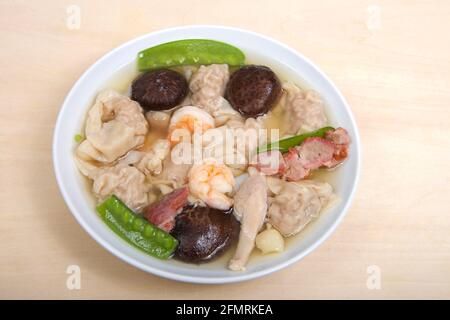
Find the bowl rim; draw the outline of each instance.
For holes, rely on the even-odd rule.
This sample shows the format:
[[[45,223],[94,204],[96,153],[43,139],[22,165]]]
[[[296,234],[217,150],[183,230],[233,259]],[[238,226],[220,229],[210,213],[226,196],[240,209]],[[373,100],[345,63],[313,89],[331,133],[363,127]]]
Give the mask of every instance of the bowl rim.
[[[346,214],[354,198],[360,177],[361,147],[359,131],[353,114],[345,98],[340,91],[327,75],[314,63],[297,51],[285,44],[275,39],[249,30],[233,27],[217,25],[201,25],[189,25],[166,28],[141,35],[130,40],[109,51],[87,68],[72,87],[63,102],[58,114],[54,130],[52,148],[52,156],[54,171],[59,189],[70,211],[77,221],[90,236],[99,244],[121,260],[143,271],[168,279],[190,283],[211,284],[231,283],[255,279],[287,267],[307,256],[325,241],[336,229]],[[171,32],[182,32],[190,29],[214,29],[218,31],[231,31],[261,38],[278,46],[297,56],[307,64],[321,77],[326,81],[335,92],[347,111],[354,130],[354,141],[352,141],[356,156],[355,177],[348,197],[344,206],[330,227],[309,246],[303,251],[287,260],[263,270],[243,274],[237,272],[235,276],[227,277],[211,277],[207,278],[196,276],[177,274],[160,269],[140,262],[115,248],[104,239],[83,219],[82,215],[78,213],[65,185],[64,186],[61,169],[58,164],[58,134],[61,129],[63,115],[69,101],[76,90],[95,66],[123,48],[151,36],[156,36]]]

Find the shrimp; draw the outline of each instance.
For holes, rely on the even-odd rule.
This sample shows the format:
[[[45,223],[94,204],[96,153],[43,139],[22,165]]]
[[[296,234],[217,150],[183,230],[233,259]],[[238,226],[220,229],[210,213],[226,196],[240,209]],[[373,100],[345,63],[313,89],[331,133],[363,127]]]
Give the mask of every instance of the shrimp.
[[[168,139],[172,145],[176,144],[186,139],[189,141],[193,133],[202,133],[211,128],[214,128],[215,126],[213,117],[205,111],[197,107],[193,106],[186,106],[181,108],[174,112],[170,121]]]
[[[210,207],[222,210],[228,210],[233,204],[233,200],[229,195],[232,193],[235,186],[235,182],[234,177],[230,168],[223,164],[218,163],[217,159],[211,158],[207,158],[200,164],[195,164],[190,170],[188,175],[189,181],[189,189],[192,195],[202,201]]]

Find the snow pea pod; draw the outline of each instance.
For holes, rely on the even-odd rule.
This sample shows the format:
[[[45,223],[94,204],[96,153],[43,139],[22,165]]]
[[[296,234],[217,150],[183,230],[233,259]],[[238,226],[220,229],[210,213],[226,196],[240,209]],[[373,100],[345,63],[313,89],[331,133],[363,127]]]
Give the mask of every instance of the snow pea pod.
[[[144,50],[138,53],[138,67],[139,71],[144,71],[161,68],[186,65],[227,64],[231,66],[237,66],[245,64],[245,55],[241,50],[229,44],[213,40],[201,39],[188,39],[182,40],[174,41],[158,45]]]
[[[135,213],[130,209],[118,198],[114,194],[97,207],[97,211],[105,223],[118,235],[126,241],[150,255],[162,259],[168,259],[173,253],[178,245],[178,240],[173,237],[169,234],[153,225],[146,220]]]
[[[283,153],[289,151],[290,148],[300,145],[305,139],[312,137],[319,137],[323,138],[326,132],[335,129],[329,126],[328,127],[324,127],[314,131],[298,135],[287,138],[262,146],[257,149],[257,153],[267,152],[273,150],[278,150]]]

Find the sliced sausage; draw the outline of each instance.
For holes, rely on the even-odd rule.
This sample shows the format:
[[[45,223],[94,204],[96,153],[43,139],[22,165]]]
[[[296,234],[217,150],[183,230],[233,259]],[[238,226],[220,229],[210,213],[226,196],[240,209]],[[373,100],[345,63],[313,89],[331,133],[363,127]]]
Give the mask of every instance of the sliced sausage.
[[[146,211],[146,217],[148,221],[160,228],[168,232],[172,230],[175,223],[175,217],[187,203],[189,192],[187,187],[181,187],[183,188],[176,189],[170,193],[164,196],[162,199],[151,205],[149,207]]]
[[[335,148],[335,144],[328,140],[318,137],[313,137],[307,139],[302,143],[300,147],[296,147],[300,158],[303,165],[306,169],[316,169],[322,166],[333,158]]]

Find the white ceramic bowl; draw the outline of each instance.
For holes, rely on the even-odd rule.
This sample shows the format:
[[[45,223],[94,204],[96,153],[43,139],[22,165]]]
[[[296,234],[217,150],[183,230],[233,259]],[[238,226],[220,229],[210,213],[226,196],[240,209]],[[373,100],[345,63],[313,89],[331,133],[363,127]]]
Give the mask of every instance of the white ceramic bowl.
[[[89,68],[75,84],[66,98],[60,111],[54,132],[53,149],[53,158],[56,176],[61,192],[69,208],[82,227],[102,246],[121,259],[138,268],[157,275],[175,280],[198,283],[226,283],[247,280],[265,275],[285,267],[299,260],[312,251],[332,233],[344,216],[351,202],[355,191],[359,173],[360,153],[360,144],[358,132],[352,113],[343,96],[328,78],[311,62],[300,54],[283,44],[267,37],[251,32],[234,28],[217,26],[186,26],[154,32],[130,41],[111,51]],[[341,126],[347,129],[352,139],[349,158],[339,169],[338,178],[332,183],[342,200],[337,206],[322,215],[307,227],[305,231],[290,242],[283,253],[257,258],[250,262],[245,272],[234,272],[227,270],[225,264],[214,263],[197,266],[174,261],[162,261],[149,256],[126,243],[109,229],[96,214],[95,207],[84,182],[74,163],[73,154],[75,146],[74,135],[80,132],[85,115],[95,96],[115,72],[135,61],[138,51],[165,42],[188,38],[200,38],[213,39],[230,43],[242,49],[245,53],[252,52],[265,59],[269,65],[276,65],[280,68],[298,74],[306,84],[320,93],[326,102],[333,120],[331,124]]]

